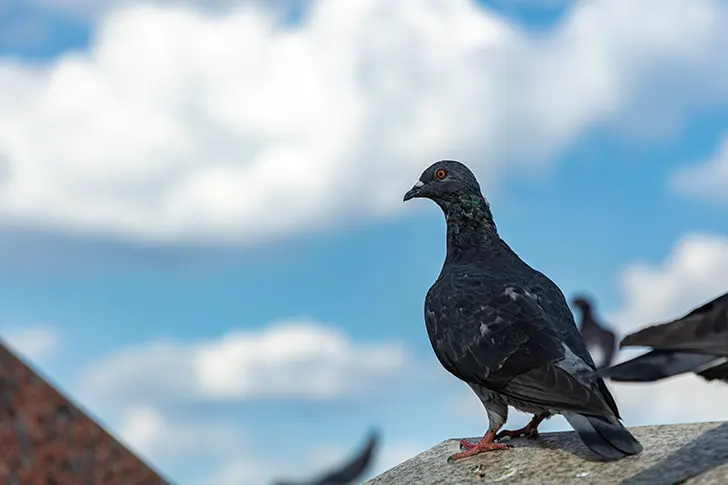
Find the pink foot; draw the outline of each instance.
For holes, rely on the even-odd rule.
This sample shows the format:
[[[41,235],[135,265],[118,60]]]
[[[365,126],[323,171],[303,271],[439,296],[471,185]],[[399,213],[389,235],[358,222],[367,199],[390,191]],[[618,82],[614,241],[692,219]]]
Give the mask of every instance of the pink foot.
[[[490,451],[505,449],[509,447],[509,445],[498,443],[494,443],[495,435],[495,431],[488,431],[482,439],[478,443],[473,445],[465,440],[461,440],[460,445],[467,450],[455,454],[449,457],[447,461],[451,463],[458,460],[476,455],[482,453]]]
[[[520,429],[511,431],[509,430],[504,430],[498,433],[495,440],[500,440],[506,437],[515,438],[520,437],[524,437],[528,439],[534,439],[539,437],[538,427],[543,420],[549,415],[547,414],[540,415],[535,415],[529,423],[524,427]]]

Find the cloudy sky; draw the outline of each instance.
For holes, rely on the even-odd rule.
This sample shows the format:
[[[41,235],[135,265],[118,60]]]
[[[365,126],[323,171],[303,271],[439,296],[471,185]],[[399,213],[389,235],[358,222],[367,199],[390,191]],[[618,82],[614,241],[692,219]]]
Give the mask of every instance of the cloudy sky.
[[[435,205],[422,200],[403,205],[401,198],[428,165],[440,158],[457,158],[472,166],[492,204],[502,235],[525,260],[554,279],[568,296],[585,290],[597,299],[599,313],[621,332],[678,315],[728,289],[728,65],[724,62],[728,5],[724,0],[311,0],[250,1],[246,0],[0,0],[0,334],[132,447],[180,484],[254,485],[278,477],[306,475],[349,454],[373,424],[382,428],[385,444],[376,467],[379,472],[449,437],[481,435],[487,423],[477,398],[436,364],[421,316],[424,294],[438,274],[444,255],[444,220]],[[650,386],[612,385],[628,425],[723,419],[728,390],[685,377]],[[566,429],[565,421],[555,417],[543,429]],[[701,396],[685,406],[684,395]],[[513,413],[513,426],[527,418]]]

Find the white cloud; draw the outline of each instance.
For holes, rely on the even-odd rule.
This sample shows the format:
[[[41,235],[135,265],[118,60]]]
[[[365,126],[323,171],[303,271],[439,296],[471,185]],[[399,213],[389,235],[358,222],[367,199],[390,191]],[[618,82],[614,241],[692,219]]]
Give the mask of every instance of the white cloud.
[[[217,459],[234,457],[243,447],[245,442],[241,432],[234,425],[203,418],[199,416],[189,420],[170,421],[159,409],[146,405],[131,406],[123,412],[119,427],[119,435],[135,450],[142,455],[158,460],[173,460],[199,459],[205,456],[211,456]]]
[[[376,476],[404,462],[429,449],[433,444],[417,444],[409,442],[397,442],[385,441],[378,452],[376,461],[373,465],[371,471],[372,476]]]
[[[301,481],[315,477],[339,465],[348,458],[347,451],[340,446],[331,444],[320,444],[314,448],[301,448],[298,456],[289,456],[285,457],[272,455],[257,457],[250,453],[242,455],[241,459],[228,461],[222,464],[211,477],[207,478],[208,482],[223,485],[251,485],[273,483],[279,480],[286,480]]]
[[[728,399],[728,386],[722,383],[710,383],[694,375],[684,375],[653,383],[610,383],[609,386],[616,398],[622,415],[627,425],[648,425],[716,421],[722,421],[726,419],[725,403]]]
[[[362,439],[358,438],[356,442],[344,444],[319,444],[310,449],[302,449],[299,456],[257,458],[249,453],[240,455],[238,459],[230,460],[219,468],[217,472],[209,479],[209,483],[224,485],[257,485],[283,479],[301,481],[314,478],[339,467],[363,446]],[[396,441],[386,439],[381,441],[374,458],[365,477],[374,477],[430,448],[431,445]]]
[[[270,9],[252,1],[221,12],[201,12],[182,5],[140,5],[104,13],[89,52],[66,54],[45,67],[7,60],[0,61],[0,148],[11,160],[0,191],[0,211],[4,219],[18,223],[106,233],[145,240],[233,240],[250,243],[357,218],[379,216],[402,210],[401,196],[428,163],[442,157],[461,158],[474,166],[486,186],[492,186],[504,166],[537,167],[595,124],[610,124],[621,129],[672,128],[688,110],[724,102],[728,96],[728,71],[722,62],[728,6],[720,0],[599,0],[576,5],[554,31],[545,35],[522,32],[468,0],[401,1],[378,0],[312,1],[302,25],[278,26]]]
[[[156,464],[165,465],[162,469],[174,469],[191,460],[198,463],[205,462],[199,483],[213,483],[221,485],[258,485],[280,479],[290,479],[301,480],[314,477],[339,467],[363,446],[363,435],[350,443],[324,443],[313,439],[295,453],[282,455],[268,448],[262,448],[246,438],[243,426],[233,421],[216,419],[213,414],[206,415],[198,413],[185,419],[169,419],[160,410],[150,406],[136,406],[126,410],[118,428],[118,434],[136,453]],[[368,475],[375,476],[429,448],[429,446],[384,439],[377,450]]]
[[[125,443],[163,470],[179,470],[194,460],[200,483],[232,484],[239,485],[268,483],[275,478],[314,476],[341,463],[358,443],[334,446],[314,438],[292,440],[304,444],[293,456],[262,449],[248,438],[247,427],[254,423],[209,410],[220,404],[247,402],[257,399],[274,399],[280,401],[293,398],[320,400],[371,396],[420,377],[427,379],[428,367],[415,367],[406,347],[396,342],[366,344],[352,341],[335,328],[311,320],[297,319],[278,322],[254,331],[234,330],[210,340],[190,342],[161,341],[122,350],[100,361],[90,363],[82,378],[78,394],[86,407],[105,410],[107,420]],[[380,471],[424,447],[387,439],[373,470]]]
[[[6,327],[0,334],[2,338],[11,348],[30,360],[36,362],[42,362],[54,356],[59,346],[60,340],[59,335],[56,329],[47,325],[36,325],[24,327]]]
[[[679,241],[666,261],[661,264],[635,263],[627,267],[621,275],[621,292],[623,299],[622,307],[608,320],[614,323],[621,334],[630,333],[642,327],[680,317],[696,307],[728,291],[728,237],[702,233],[687,235]]]
[[[249,427],[265,435],[270,425],[212,410],[221,405],[247,403],[258,400],[258,404],[298,399],[319,401],[359,397],[369,399],[381,392],[392,400],[396,389],[406,384],[418,387],[420,378],[429,379],[429,365],[417,365],[403,344],[395,342],[365,343],[353,341],[334,327],[304,319],[293,319],[274,323],[258,330],[233,330],[216,338],[191,342],[159,341],[120,350],[106,358],[89,364],[76,393],[87,408],[104,410],[105,419],[126,443],[163,470],[181,470],[195,461],[195,477],[187,477],[191,482],[239,485],[268,483],[275,478],[314,476],[342,462],[357,444],[342,445],[323,442],[315,437],[291,438],[296,452],[282,454],[269,447],[278,439],[289,440],[283,436],[267,440],[268,448],[262,449],[260,440],[252,441],[248,436]],[[378,471],[427,447],[387,439],[374,468]]]
[[[82,381],[81,392],[87,401],[107,407],[117,407],[191,400],[211,402],[231,402],[262,398],[301,398],[323,400],[349,396],[367,395],[392,385],[408,375],[412,361],[404,345],[395,343],[361,344],[352,342],[337,329],[307,320],[291,320],[274,324],[257,331],[236,330],[211,340],[191,343],[173,342],[155,342],[121,350],[90,367]]]
[[[677,193],[702,199],[728,202],[728,168],[728,135],[723,140],[717,152],[706,162],[684,168],[675,173],[670,182],[670,188]]]
[[[550,11],[558,10],[566,8],[582,0],[491,0],[491,3],[503,10],[516,13],[525,8],[527,11],[532,12],[538,9]]]
[[[386,436],[380,441],[373,460],[370,464],[368,472],[364,474],[365,479],[376,476],[429,449],[433,444],[428,444],[398,441],[393,441]],[[311,452],[308,460],[315,464],[313,468],[314,472],[296,477],[289,473],[289,479],[308,477],[312,478],[333,469],[339,468],[344,463],[351,459],[352,455],[359,452],[364,445],[362,436],[357,443],[349,444],[345,447],[341,445],[325,445],[319,446]]]
[[[256,454],[254,447],[246,441],[243,426],[233,421],[215,418],[213,413],[197,413],[182,419],[169,419],[161,409],[146,405],[130,406],[124,411],[118,427],[118,435],[136,453],[165,470],[178,469],[191,462],[196,463],[197,472],[201,477],[199,483],[215,483],[221,485],[242,485],[268,483],[273,473],[288,465],[283,462],[283,456],[278,463],[268,463],[265,454]],[[193,479],[187,476],[187,483],[198,483]],[[291,457],[291,463],[295,465],[297,457]]]
[[[314,478],[342,465],[345,461],[350,459],[352,453],[358,452],[362,444],[360,438],[356,443],[340,444],[320,444],[310,449],[301,449],[300,455],[284,457],[272,455],[257,457],[249,452],[240,454],[237,459],[232,459],[221,465],[213,475],[206,478],[207,482],[201,483],[214,483],[222,485],[255,485],[271,483],[275,480],[292,480],[301,481]],[[428,449],[429,445],[416,445],[411,443],[383,441],[380,446],[366,476],[371,477],[378,475]]]
[[[678,242],[666,261],[660,264],[636,263],[627,267],[622,274],[621,280],[623,304],[610,320],[615,323],[622,336],[645,326],[678,318],[698,306],[728,291],[728,236],[704,234],[692,234],[683,238]],[[728,400],[728,385],[709,383],[693,375],[684,375],[651,384],[631,383],[610,383],[626,422],[631,425],[638,424],[661,424],[679,422],[696,422],[726,419],[725,404]],[[625,360],[643,352],[632,351],[620,353],[619,360]],[[700,396],[694,400],[689,396]]]
[[[86,17],[96,18],[118,9],[144,5],[158,7],[191,7],[201,11],[223,13],[245,4],[255,4],[256,8],[286,9],[304,6],[310,0],[267,0],[263,2],[256,0],[61,0],[28,0],[40,8],[50,8],[55,10],[71,12],[75,14],[80,14]]]

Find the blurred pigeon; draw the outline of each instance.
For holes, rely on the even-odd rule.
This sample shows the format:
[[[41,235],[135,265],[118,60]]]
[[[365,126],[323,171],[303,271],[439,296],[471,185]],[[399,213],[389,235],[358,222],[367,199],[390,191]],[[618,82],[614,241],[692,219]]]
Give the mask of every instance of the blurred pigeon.
[[[337,469],[311,481],[300,482],[280,481],[273,485],[347,485],[355,483],[355,480],[360,479],[369,467],[379,442],[379,433],[372,430],[365,445],[360,452],[347,462]]]
[[[617,338],[616,334],[606,328],[595,319],[593,307],[589,299],[583,296],[578,296],[572,300],[572,304],[579,309],[581,316],[581,324],[579,328],[580,332],[586,343],[592,356],[598,355],[602,357],[600,362],[598,368],[608,367],[612,362],[615,354],[617,343]]]
[[[416,184],[404,197],[405,201],[418,197],[431,199],[444,211],[447,225],[447,253],[441,273],[425,297],[425,321],[429,337],[438,360],[450,373],[467,383],[482,401],[489,418],[489,429],[476,445],[462,439],[460,446],[466,450],[449,457],[448,462],[484,452],[506,448],[505,444],[495,442],[501,438],[521,436],[535,437],[540,423],[554,414],[563,414],[584,444],[601,457],[612,460],[639,453],[643,448],[620,422],[617,406],[602,379],[592,373],[596,368],[562,292],[551,280],[525,263],[499,236],[489,205],[483,196],[476,178],[466,166],[457,161],[439,161],[425,170]],[[535,416],[525,428],[514,431],[499,431],[507,419],[509,405]]]
[[[728,382],[728,292],[674,321],[648,327],[625,337],[619,347],[653,347],[652,351],[603,371],[599,373],[616,381],[630,381],[645,382],[654,381],[691,371],[707,380],[722,380]]]

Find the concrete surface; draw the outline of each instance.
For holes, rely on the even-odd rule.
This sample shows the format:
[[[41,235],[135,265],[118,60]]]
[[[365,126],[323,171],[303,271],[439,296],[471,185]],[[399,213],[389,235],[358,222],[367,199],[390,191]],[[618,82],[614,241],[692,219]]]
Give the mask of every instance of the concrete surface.
[[[537,440],[515,439],[508,441],[514,448],[490,452],[449,464],[446,457],[459,451],[459,439],[447,440],[370,480],[365,485],[388,485],[392,484],[419,485],[485,484],[494,483],[521,484],[616,484],[625,485],[648,484],[713,484],[728,485],[728,422],[636,427],[630,429],[645,448],[641,454],[613,462],[601,462],[580,442],[573,432],[543,433]],[[474,442],[479,439],[474,437],[468,439]]]

